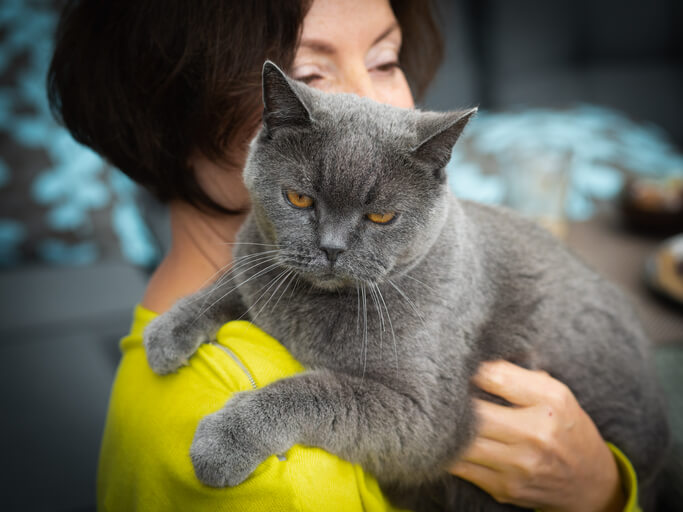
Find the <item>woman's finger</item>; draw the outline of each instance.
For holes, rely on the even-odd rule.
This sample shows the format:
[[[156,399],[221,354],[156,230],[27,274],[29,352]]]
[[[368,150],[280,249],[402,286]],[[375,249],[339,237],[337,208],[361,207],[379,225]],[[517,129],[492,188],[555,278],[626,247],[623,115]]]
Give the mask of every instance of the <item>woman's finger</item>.
[[[502,361],[485,362],[481,364],[478,372],[474,376],[473,381],[476,386],[494,395],[499,396],[516,405],[523,406],[529,406],[544,402],[552,388],[558,383],[544,372],[528,370],[509,362]]]
[[[469,462],[461,461],[449,469],[452,474],[470,482],[485,491],[497,501],[501,503],[513,503],[519,506],[530,508],[535,508],[535,504],[527,500],[526,494],[523,488],[504,478],[501,473],[490,468]]]
[[[516,443],[528,436],[529,430],[534,428],[536,424],[533,416],[534,412],[524,408],[514,408],[497,404],[479,399],[474,399],[474,403],[479,421],[478,426],[477,435],[500,443],[509,444]]]
[[[470,445],[460,459],[460,461],[469,462],[495,470],[499,470],[507,465],[513,456],[511,446],[489,438],[478,436]]]
[[[486,490],[491,489],[497,486],[500,479],[499,473],[495,470],[485,466],[462,460],[461,460],[448,468],[449,473],[464,479]]]

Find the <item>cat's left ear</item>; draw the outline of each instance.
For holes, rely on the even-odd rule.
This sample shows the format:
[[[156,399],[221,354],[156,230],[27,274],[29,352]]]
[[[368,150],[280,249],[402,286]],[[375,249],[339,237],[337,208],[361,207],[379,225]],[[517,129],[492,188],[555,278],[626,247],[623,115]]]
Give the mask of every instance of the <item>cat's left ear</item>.
[[[266,133],[270,136],[280,128],[293,128],[309,126],[311,122],[310,112],[300,97],[301,91],[298,91],[281,70],[272,61],[266,61],[263,67],[262,74],[263,100],[264,104],[263,123]]]
[[[417,123],[417,133],[420,143],[412,151],[413,157],[429,165],[435,172],[438,178],[445,181],[445,174],[443,169],[451,158],[452,149],[467,123],[478,110],[477,106],[469,110],[444,113],[435,113],[429,112],[421,115]]]

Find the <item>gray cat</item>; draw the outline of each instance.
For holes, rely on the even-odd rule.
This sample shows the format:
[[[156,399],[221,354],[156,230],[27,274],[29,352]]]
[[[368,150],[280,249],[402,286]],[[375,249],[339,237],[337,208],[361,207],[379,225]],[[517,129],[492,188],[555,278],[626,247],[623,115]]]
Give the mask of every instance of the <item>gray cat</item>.
[[[145,330],[145,347],[151,368],[162,374],[177,370],[225,322],[245,315],[278,340],[307,368],[306,372],[233,397],[224,408],[200,421],[190,452],[198,479],[211,486],[239,485],[269,455],[286,452],[294,443],[320,447],[349,461],[360,463],[401,506],[452,510],[510,510],[470,484],[445,473],[444,466],[457,457],[475,436],[476,420],[471,402],[476,393],[469,381],[482,361],[502,358],[533,369],[543,369],[569,386],[606,439],[623,449],[636,468],[645,507],[653,500],[652,482],[667,449],[669,436],[662,404],[650,371],[645,337],[629,305],[619,291],[573,257],[546,232],[511,212],[456,199],[449,193],[444,169],[456,140],[476,109],[442,114],[396,108],[346,94],[325,94],[289,79],[269,61],[263,68],[264,117],[261,131],[253,141],[243,175],[254,206],[238,236],[234,268],[215,285],[180,301]]]

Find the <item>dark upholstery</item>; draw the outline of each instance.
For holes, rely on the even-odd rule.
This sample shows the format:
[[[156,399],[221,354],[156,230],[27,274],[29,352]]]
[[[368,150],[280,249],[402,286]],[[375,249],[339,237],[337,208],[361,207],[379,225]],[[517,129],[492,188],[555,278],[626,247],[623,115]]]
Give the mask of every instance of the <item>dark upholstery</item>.
[[[81,210],[53,213],[61,224],[49,224],[45,219],[62,206],[60,195],[47,195],[47,202],[35,202],[35,180],[49,172],[55,156],[39,145],[42,132],[50,143],[67,138],[55,126],[45,130],[29,121],[44,110],[42,76],[26,81],[21,73],[13,72],[0,80],[0,261],[0,402],[0,435],[4,442],[0,472],[0,493],[3,510],[90,510],[94,505],[95,468],[108,397],[118,358],[117,341],[128,329],[132,307],[140,298],[159,239],[168,240],[163,209],[147,217],[152,235],[134,218],[125,230],[111,220],[115,208],[122,205],[130,217],[141,205],[110,171],[96,162],[84,183],[72,176],[71,186],[91,190],[93,194],[79,197]],[[441,110],[476,104],[495,111],[519,105],[561,107],[583,101],[614,107],[639,120],[659,124],[679,143],[683,143],[681,33],[673,30],[681,18],[682,1],[676,0],[650,2],[607,0],[602,2],[526,0],[440,0],[440,19],[446,32],[447,58],[424,104]],[[0,62],[22,69],[35,64],[45,66],[50,49],[43,47],[36,63],[30,45],[52,31],[56,2],[33,0],[6,0],[0,5]],[[19,8],[33,9],[47,23],[10,52],[6,13]],[[11,104],[9,99],[19,86],[24,103]],[[680,379],[680,374],[667,367],[667,379]],[[7,111],[23,119],[21,126],[7,117]],[[18,16],[14,22],[25,23],[32,16]],[[76,223],[76,229],[62,229],[69,220]],[[73,169],[65,157],[63,172]],[[42,244],[47,239],[57,239],[56,243]],[[62,266],[81,261],[81,266]]]

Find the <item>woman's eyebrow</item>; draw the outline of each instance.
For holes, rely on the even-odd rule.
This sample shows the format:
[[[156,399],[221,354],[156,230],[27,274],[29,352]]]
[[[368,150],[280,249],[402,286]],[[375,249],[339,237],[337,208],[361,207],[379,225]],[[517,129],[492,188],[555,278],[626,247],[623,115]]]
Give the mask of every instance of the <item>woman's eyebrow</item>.
[[[373,42],[371,46],[375,45],[384,39],[395,30],[399,28],[397,21],[394,21],[391,25],[380,34]]]
[[[306,47],[318,53],[329,54],[334,54],[338,51],[333,45],[325,41],[314,39],[304,39],[299,43],[299,47]],[[395,21],[386,29],[372,42],[371,46],[374,46],[385,38],[391,33],[398,28],[398,23]]]

